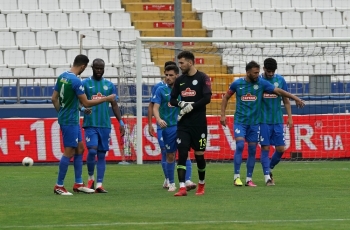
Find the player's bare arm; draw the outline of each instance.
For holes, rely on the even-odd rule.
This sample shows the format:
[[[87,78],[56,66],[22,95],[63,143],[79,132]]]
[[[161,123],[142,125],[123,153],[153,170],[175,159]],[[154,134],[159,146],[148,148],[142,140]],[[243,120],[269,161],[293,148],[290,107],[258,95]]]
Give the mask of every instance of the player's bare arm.
[[[292,128],[293,124],[292,115],[291,109],[291,105],[289,99],[285,97],[282,97],[282,98],[284,105],[285,108],[288,116],[287,122],[287,126],[290,128]]]
[[[52,105],[53,103],[55,110],[56,108],[57,113],[60,109],[59,98],[59,93],[56,91],[54,91],[51,99],[52,101]]]
[[[281,89],[276,87],[273,92],[276,94],[280,95],[281,96],[289,98],[295,100],[296,104],[298,108],[303,108],[305,105],[305,103],[298,97],[285,91]]]
[[[119,123],[120,124],[119,129],[121,136],[124,136],[125,132],[124,124],[122,120],[120,110],[118,104],[116,100],[112,101],[111,104],[112,110],[115,116]]]
[[[163,120],[161,118],[159,113],[159,109],[160,105],[156,103],[154,103],[153,109],[153,113],[157,121],[157,122],[161,128],[165,128],[167,127],[167,123]]]
[[[100,104],[104,102],[110,102],[115,101],[115,99],[116,95],[114,94],[109,95],[109,96],[98,99],[93,100],[89,100],[87,99],[86,94],[82,94],[78,96],[80,102],[85,108],[87,107],[91,107]]]
[[[154,103],[150,102],[148,106],[148,132],[150,136],[154,136],[155,134],[155,133],[152,123],[153,111]]]
[[[227,106],[229,100],[233,94],[226,93],[223,97],[222,99],[221,108],[221,114],[220,121],[221,125],[225,126],[226,128],[226,116],[225,114]]]

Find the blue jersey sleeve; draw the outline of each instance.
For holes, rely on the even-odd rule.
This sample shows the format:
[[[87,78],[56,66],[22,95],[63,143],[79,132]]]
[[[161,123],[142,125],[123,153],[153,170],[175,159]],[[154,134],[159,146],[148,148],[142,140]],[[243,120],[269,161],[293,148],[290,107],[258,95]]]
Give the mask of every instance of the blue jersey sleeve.
[[[81,80],[77,78],[77,79],[72,80],[72,87],[74,91],[77,96],[84,94],[85,94],[84,89],[84,85],[83,87],[82,82]]]
[[[158,104],[161,104],[162,100],[162,87],[158,87],[154,95],[151,100],[151,102]]]
[[[265,93],[266,92],[272,94],[275,88],[275,86],[269,82],[265,80],[262,78],[260,78],[260,81],[263,87]]]

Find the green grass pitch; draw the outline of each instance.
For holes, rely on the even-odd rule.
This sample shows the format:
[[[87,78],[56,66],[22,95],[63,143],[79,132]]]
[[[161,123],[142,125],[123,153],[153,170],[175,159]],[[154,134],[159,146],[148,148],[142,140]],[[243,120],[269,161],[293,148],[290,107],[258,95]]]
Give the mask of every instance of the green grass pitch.
[[[58,166],[41,166],[37,164],[32,167],[16,166],[0,166],[0,173],[1,192],[0,197],[0,229],[140,229],[308,229],[350,229],[350,192],[349,171],[350,165],[348,161],[317,161],[313,162],[281,162],[274,171],[276,186],[266,187],[263,180],[261,165],[258,161],[255,166],[254,181],[259,187],[233,187],[233,163],[207,163],[206,194],[200,197],[194,196],[194,191],[190,191],[187,197],[175,197],[161,187],[163,181],[161,168],[160,164],[131,165],[125,166],[113,164],[107,165],[104,187],[108,190],[109,194],[75,194],[69,197],[53,195],[53,187],[56,181]],[[66,188],[72,192],[73,178],[73,166],[70,166],[65,182]],[[193,181],[197,182],[196,164],[193,164]],[[83,166],[84,179],[87,178],[86,164]],[[242,164],[242,171],[241,175],[245,175],[245,164]]]

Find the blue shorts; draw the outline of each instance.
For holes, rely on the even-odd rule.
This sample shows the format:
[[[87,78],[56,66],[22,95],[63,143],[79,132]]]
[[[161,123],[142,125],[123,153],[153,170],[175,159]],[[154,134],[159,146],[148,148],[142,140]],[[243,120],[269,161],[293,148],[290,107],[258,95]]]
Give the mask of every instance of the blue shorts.
[[[110,128],[90,127],[85,127],[85,138],[86,146],[89,148],[93,147],[97,147],[97,150],[100,151],[109,151],[109,146],[111,130]]]
[[[162,129],[158,129],[157,127],[157,137],[160,148],[163,149],[165,148],[165,146],[162,134],[163,130]]]
[[[81,129],[79,125],[60,125],[61,133],[62,131],[63,143],[64,147],[71,147],[75,148],[79,145],[77,144],[82,141],[82,136]]]
[[[248,142],[258,142],[259,140],[260,126],[259,124],[255,125],[251,125],[237,124],[235,122],[234,127],[234,137],[236,138],[241,137],[245,138],[245,141]]]
[[[177,126],[171,126],[162,130],[162,134],[164,142],[164,143],[166,150],[167,153],[172,153],[176,152],[177,148],[177,144],[176,140],[177,136]]]
[[[285,146],[284,129],[284,125],[282,124],[260,124],[260,144],[263,146],[271,146],[269,145],[278,146]]]

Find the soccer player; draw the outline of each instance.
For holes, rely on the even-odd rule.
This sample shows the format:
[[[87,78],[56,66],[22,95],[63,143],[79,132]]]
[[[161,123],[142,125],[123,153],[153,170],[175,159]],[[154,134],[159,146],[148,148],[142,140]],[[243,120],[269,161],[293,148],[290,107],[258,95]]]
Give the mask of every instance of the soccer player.
[[[259,125],[261,113],[261,106],[264,91],[272,95],[272,93],[295,100],[298,107],[303,107],[304,103],[301,99],[277,87],[265,80],[259,77],[260,67],[261,66],[254,61],[250,61],[246,66],[246,77],[235,80],[231,85],[222,100],[220,123],[224,126],[226,126],[226,119],[225,112],[228,101],[232,95],[236,93],[236,111],[234,117],[234,128],[233,126],[236,144],[236,150],[234,156],[234,186],[243,186],[242,182],[240,178],[240,168],[242,161],[242,154],[244,147],[244,141],[248,142],[248,157],[246,165],[247,169],[247,173],[245,186],[256,187],[252,180],[252,176],[255,164],[256,146],[259,139],[260,126]]]
[[[153,109],[153,113],[156,119],[158,124],[162,130],[162,135],[164,143],[166,150],[166,159],[167,163],[166,167],[167,171],[167,175],[169,180],[169,185],[168,191],[172,192],[176,190],[174,179],[175,160],[175,156],[177,148],[176,142],[177,126],[177,118],[179,114],[179,108],[170,105],[170,94],[174,83],[179,74],[179,68],[175,65],[169,65],[165,67],[165,79],[166,85],[164,86],[158,87],[152,100],[154,104]]]
[[[123,119],[122,121],[121,116],[117,101],[115,100],[111,102],[106,102],[91,108],[80,107],[84,114],[84,118],[83,127],[85,131],[85,140],[88,151],[87,159],[88,179],[88,183],[87,187],[95,190],[96,193],[108,193],[103,187],[102,184],[104,177],[106,166],[105,156],[109,149],[109,144],[111,129],[111,122],[109,112],[109,104],[111,104],[112,111],[119,122],[119,130],[122,137],[125,133]],[[94,100],[105,97],[112,94],[116,94],[116,90],[113,83],[103,77],[104,73],[105,64],[104,60],[97,58],[92,63],[92,67],[93,75],[90,77],[83,80],[82,83],[84,87],[86,96],[90,100]],[[96,167],[97,171],[97,183],[95,188],[94,172],[96,160],[97,155],[97,163]]]
[[[157,137],[159,145],[161,149],[161,162],[164,175],[165,178],[163,184],[163,188],[168,189],[169,181],[169,179],[167,173],[167,167],[166,169],[167,163],[166,149],[165,147],[162,135],[162,131],[161,127],[157,124]],[[151,94],[151,99],[148,108],[148,131],[150,136],[155,136],[155,133],[152,125],[152,121],[154,102],[152,102],[152,98],[153,98],[158,87],[165,86],[166,84],[165,80],[163,80],[152,87]],[[191,181],[192,169],[192,163],[190,159],[190,157],[187,158],[186,165],[187,169],[186,174],[186,185],[188,190],[194,189],[196,188],[196,184]],[[165,68],[169,65],[178,65],[174,62],[172,61],[169,61],[165,62],[164,67]]]
[[[287,127],[291,128],[293,124],[290,102],[288,98],[279,96],[281,95],[263,93],[260,133],[261,155],[261,161],[263,169],[266,185],[274,185],[274,181],[272,175],[272,170],[280,161],[285,149],[285,143],[283,125],[283,114],[281,106],[281,101],[283,101],[288,116],[287,123]],[[275,72],[277,68],[277,63],[275,59],[271,58],[264,59],[263,73],[261,77],[277,87],[287,91],[287,85],[283,77]],[[275,146],[275,150],[270,163],[269,157],[270,144]]]
[[[197,164],[199,180],[196,195],[204,195],[206,162],[204,156],[204,152],[206,147],[207,133],[206,106],[211,101],[211,83],[209,77],[204,73],[197,70],[194,65],[195,58],[192,52],[187,51],[183,51],[177,56],[180,69],[182,70],[182,75],[177,78],[172,90],[170,103],[172,106],[181,107],[177,129],[178,159],[177,170],[180,187],[179,191],[174,196],[186,196],[187,192],[185,186],[186,162],[190,148],[194,150],[195,157]],[[180,95],[180,101],[177,100]]]
[[[85,107],[91,107],[108,101],[110,102],[114,101],[116,96],[115,94],[95,100],[88,100],[84,92],[84,88],[80,80],[77,76],[83,72],[87,66],[89,61],[88,57],[84,55],[79,55],[75,57],[71,70],[63,73],[58,77],[52,97],[52,102],[58,114],[58,121],[62,134],[63,139],[64,151],[62,158],[60,159],[58,176],[56,184],[54,187],[54,193],[60,195],[73,195],[64,188],[64,181],[69,165],[70,159],[74,157],[75,183],[73,187],[73,191],[78,192],[91,193],[95,191],[86,187],[85,186],[82,179],[82,169],[83,161],[82,161],[84,149],[79,122],[79,101]]]

